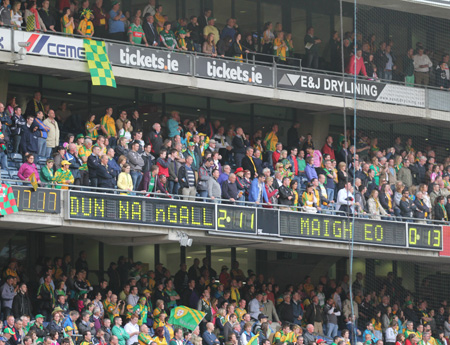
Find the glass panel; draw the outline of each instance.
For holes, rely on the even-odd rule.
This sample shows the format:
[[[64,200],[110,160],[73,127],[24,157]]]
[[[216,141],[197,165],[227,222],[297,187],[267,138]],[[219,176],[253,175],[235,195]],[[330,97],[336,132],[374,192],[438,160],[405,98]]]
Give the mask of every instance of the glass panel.
[[[257,28],[257,10],[256,1],[252,0],[240,0],[235,3],[235,16],[237,20],[237,24],[239,25],[240,31],[243,35],[249,33],[254,32]]]
[[[304,41],[304,36],[306,32],[306,10],[296,8],[292,8],[291,13],[291,18],[292,36],[294,48],[296,53],[305,54]]]
[[[213,15],[216,19],[216,23],[215,26],[221,31],[222,29],[226,24],[227,19],[231,17],[231,1],[215,0],[213,0]]]
[[[48,256],[54,257],[58,256],[61,257],[64,255],[63,250],[63,235],[61,234],[45,234],[45,251],[46,253],[50,253],[52,254]]]
[[[201,5],[200,0],[188,0],[190,1],[186,1],[186,16],[188,19],[192,16],[199,16],[201,13]]]
[[[81,251],[86,251],[87,255],[87,261],[89,265],[89,272],[88,279],[92,285],[98,284],[99,254],[98,249],[98,241],[86,236],[75,236],[74,251],[75,253],[73,261],[76,262],[78,258]]]
[[[325,14],[313,13],[312,16],[312,25],[313,23],[315,33],[313,34],[322,40],[322,42],[319,46],[319,55],[322,56],[323,54],[324,49],[330,37],[331,30],[330,27],[330,16]]]
[[[11,238],[11,257],[17,259],[17,260],[22,262],[26,262],[27,254],[27,239],[26,235],[16,235]],[[59,243],[60,247],[62,247],[62,243]],[[45,250],[48,252],[51,253],[53,252]]]
[[[271,22],[273,23],[274,29],[277,22],[281,23],[282,21],[281,5],[272,4],[268,3],[262,3],[261,6],[262,14],[261,12],[262,23]]]
[[[154,245],[146,245],[142,246],[135,246],[133,249],[133,257],[135,262],[140,261],[143,263],[143,267],[142,272],[145,272],[149,270],[154,270],[155,264],[156,264],[154,258]],[[173,274],[176,272],[172,272]]]

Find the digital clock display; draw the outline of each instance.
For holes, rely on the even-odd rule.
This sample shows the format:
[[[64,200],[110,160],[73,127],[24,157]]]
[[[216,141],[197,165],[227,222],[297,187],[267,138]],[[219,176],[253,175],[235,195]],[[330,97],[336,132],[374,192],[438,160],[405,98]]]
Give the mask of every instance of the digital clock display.
[[[421,224],[413,224],[408,224],[408,243],[409,247],[413,248],[432,249],[436,249],[443,250],[442,237],[442,226],[437,226]]]

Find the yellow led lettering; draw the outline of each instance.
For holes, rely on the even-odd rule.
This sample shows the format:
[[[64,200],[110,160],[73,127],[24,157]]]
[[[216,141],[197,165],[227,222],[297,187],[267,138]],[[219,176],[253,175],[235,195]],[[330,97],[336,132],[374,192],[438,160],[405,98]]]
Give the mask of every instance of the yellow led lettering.
[[[364,227],[364,232],[365,240],[370,241],[372,241],[373,240],[372,235],[372,227],[374,227],[370,224],[365,224]]]
[[[415,228],[409,228],[409,243],[413,245],[417,244],[417,229]]]
[[[329,237],[330,236],[329,232],[329,228],[328,226],[329,222],[330,221],[325,219],[323,223],[324,223],[324,232],[323,236],[325,237]]]
[[[375,228],[375,240],[378,242],[382,242],[383,240],[383,230],[384,230],[382,226],[381,225],[377,225]]]
[[[251,218],[251,229],[255,228],[254,227],[254,219],[255,215],[256,214],[252,213]]]
[[[94,199],[94,216],[97,217],[103,218],[105,217],[104,208],[104,199]]]
[[[31,203],[31,191],[27,190],[25,190],[24,193],[27,194],[28,194],[28,204],[27,209],[30,209]]]
[[[304,227],[306,230],[306,235],[309,235],[309,218],[303,218],[303,216],[300,220],[301,224],[300,225],[300,232],[303,236],[305,234],[304,231]]]
[[[156,222],[165,222],[165,213],[163,208],[156,208],[155,216]]]
[[[183,219],[185,221],[184,224],[189,224],[189,208],[187,206],[183,206],[180,209],[179,223],[183,223]]]
[[[336,238],[342,238],[342,230],[341,226],[342,222],[340,221],[335,221],[333,225],[333,236]]]
[[[132,220],[136,220],[140,221],[142,220],[141,218],[142,214],[141,209],[141,203],[139,202],[133,202],[133,203],[131,207],[131,216]]]
[[[343,224],[344,238],[347,239],[351,239],[352,237],[352,222],[348,222],[344,221]],[[348,224],[348,228],[347,226]]]
[[[42,205],[40,208],[38,205],[38,210],[45,210],[45,205],[46,193],[44,192],[43,192],[38,195],[43,197],[41,198],[39,196],[38,200],[40,199],[42,199]]]
[[[171,223],[177,223],[177,206],[173,205],[171,205],[168,207],[167,214],[167,220]]]
[[[50,192],[49,195],[53,196],[53,201],[51,202],[49,202],[49,209],[51,204],[53,205],[53,209],[55,212],[56,208],[57,194],[54,192]],[[72,196],[71,198],[73,198]]]
[[[70,206],[71,204],[70,213],[72,215],[78,215],[79,211],[79,199],[76,199],[78,198],[72,196],[71,198],[70,196]]]
[[[91,202],[91,198],[82,198],[81,207],[81,211],[83,216],[91,216],[92,214],[91,206],[92,206]]]
[[[239,226],[242,230],[243,216],[243,212],[240,212],[240,218],[239,216],[240,223],[239,221]]]
[[[434,237],[434,241],[433,246],[436,247],[440,247],[441,233],[441,231],[439,230],[433,230]]]
[[[203,211],[203,224],[206,226],[213,226],[212,221],[211,223],[207,222],[206,212],[206,208],[204,208]]]
[[[226,227],[225,226],[223,222],[225,219],[226,221],[227,213],[225,210],[219,210],[219,216],[217,221],[218,227],[222,228]]]
[[[129,203],[130,202],[126,201],[119,200],[119,219],[129,219]]]
[[[321,236],[320,235],[320,220],[318,219],[313,219],[311,222],[311,235]]]
[[[195,225],[201,225],[201,223],[200,222],[196,222],[194,219],[195,215],[195,208],[193,207],[191,207],[191,214],[192,224]]]

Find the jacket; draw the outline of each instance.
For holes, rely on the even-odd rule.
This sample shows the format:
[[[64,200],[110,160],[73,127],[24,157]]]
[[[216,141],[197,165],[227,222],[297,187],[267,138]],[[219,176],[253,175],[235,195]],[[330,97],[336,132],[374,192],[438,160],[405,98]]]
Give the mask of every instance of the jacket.
[[[416,208],[413,213],[415,219],[416,218],[422,219],[429,218],[430,218],[430,210],[426,204],[425,204],[423,199],[421,200],[420,201],[417,197],[414,201],[414,206],[415,204]]]
[[[52,122],[48,117],[45,121],[44,119],[44,124],[50,128],[50,129],[47,135],[47,147],[51,148],[55,148],[59,145],[60,137],[60,132],[58,124],[56,120]]]
[[[202,165],[199,170],[198,177],[197,190],[200,191],[206,191],[208,188],[208,181],[211,177],[211,169],[206,167],[205,165]]]
[[[212,177],[210,177],[207,182],[208,197],[212,197],[212,196],[216,199],[220,199],[222,193],[220,184],[217,181],[217,180]]]
[[[446,218],[445,215],[444,211],[440,205],[441,204],[436,204],[434,207],[434,218],[435,220],[448,221],[448,212]]]
[[[174,180],[178,178],[178,172],[181,166],[181,164],[177,161],[170,158],[168,160],[168,168],[169,176],[168,180],[171,181],[176,181]],[[174,165],[175,162],[175,167]]]
[[[75,180],[81,178],[81,175],[79,169],[81,167],[82,163],[80,159],[76,156],[73,155],[68,152],[65,155],[65,159],[71,163],[71,164],[69,167],[70,170]]]
[[[188,177],[187,170],[185,166],[181,166],[178,172],[178,182],[180,186],[180,188],[189,188]],[[195,186],[197,186],[197,179],[194,172],[194,178],[195,178],[194,185]]]
[[[230,183],[228,179],[227,181],[224,181],[222,185],[222,198],[225,199],[229,199],[231,198],[236,199],[238,196],[239,191],[238,190],[237,183]]]
[[[14,114],[12,117],[11,133],[13,136],[17,135],[21,135],[23,130],[23,126],[27,125],[26,124],[26,121],[24,117],[22,116],[18,117],[18,116]]]
[[[154,25],[147,22],[145,23],[143,23],[142,27],[145,34],[145,36],[149,45],[154,45],[152,44],[156,42],[159,46],[160,41],[160,37]]]
[[[372,219],[380,219],[380,215],[386,216],[385,215],[387,214],[385,210],[381,205],[382,204],[378,203],[378,208],[376,201],[375,202],[374,198],[369,198],[367,202],[368,208],[370,214]]]
[[[98,187],[105,188],[114,189],[115,185],[115,180],[112,173],[110,168],[108,166],[106,167],[102,164],[100,164],[97,169],[96,174],[97,172],[98,183]]]
[[[12,312],[15,318],[19,318],[23,315],[32,315],[32,305],[29,296],[26,294],[24,294],[19,291],[14,297],[12,305]]]
[[[402,198],[400,201],[399,207],[401,212],[400,212],[402,217],[412,217],[413,215],[414,210],[415,212],[416,207],[412,202],[410,199],[406,199]]]
[[[314,324],[314,322],[324,323],[323,322],[323,317],[321,307],[317,304],[311,303],[308,307],[306,311],[306,318],[308,322]]]
[[[89,178],[97,178],[97,170],[100,164],[100,160],[99,157],[98,157],[93,154],[91,154],[88,158],[87,162],[89,174]]]
[[[263,311],[261,312],[265,315],[268,316],[268,320],[271,321],[279,322],[280,320],[278,316],[278,314],[272,301],[271,300],[267,300],[267,302],[262,302]]]
[[[37,154],[38,152],[38,137],[36,136],[36,132],[33,131],[33,128],[34,124],[32,124],[31,127],[26,126],[28,125],[23,126],[22,133],[22,137],[20,143],[21,149],[22,147],[22,152],[28,152]]]
[[[152,154],[156,155],[154,156],[159,156],[160,151],[163,145],[163,139],[161,135],[161,132],[157,133],[156,131],[151,131],[149,135],[149,141],[151,144],[152,145],[151,150]]]
[[[255,176],[255,172],[256,174],[258,172],[257,167],[255,163],[255,158],[252,157],[252,161],[246,154],[246,156],[242,158],[241,165],[244,170],[249,170],[251,174],[251,175],[252,180]],[[253,159],[253,164],[252,162]]]
[[[305,173],[308,180],[309,181],[310,181],[314,178],[318,178],[317,173],[313,165],[311,165],[307,164],[305,168]]]
[[[144,161],[142,157],[138,152],[134,151],[129,151],[127,156],[129,164],[130,164],[131,171],[143,172],[142,171],[142,170],[144,166]]]
[[[397,176],[397,180],[403,182],[404,185],[409,188],[413,183],[411,170],[409,168],[403,167],[398,171]]]
[[[233,139],[232,141],[232,145],[234,150],[235,155],[236,153],[245,154],[246,148],[247,145],[248,147],[248,141],[244,139],[240,136],[236,135]]]
[[[294,194],[292,190],[288,187],[285,187],[283,184],[279,189],[279,196],[278,201],[280,205],[283,205],[290,206],[294,204]],[[290,200],[287,198],[292,197]]]
[[[258,201],[259,202],[267,203],[269,202],[265,188],[264,182],[261,187],[261,192],[262,200],[259,200],[259,187],[258,180],[256,177],[251,183],[249,194],[249,201],[254,202]]]

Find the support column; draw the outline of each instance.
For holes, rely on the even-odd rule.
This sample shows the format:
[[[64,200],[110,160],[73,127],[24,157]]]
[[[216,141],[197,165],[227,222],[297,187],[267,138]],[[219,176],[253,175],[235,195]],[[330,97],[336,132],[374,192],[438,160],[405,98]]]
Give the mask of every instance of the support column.
[[[231,260],[232,266],[233,264],[236,260],[237,256],[236,251],[236,247],[231,247]]]
[[[207,245],[205,249],[206,249],[206,257],[208,261],[210,266],[212,265],[211,262],[211,245]]]
[[[4,103],[5,101],[4,105],[6,106],[7,97],[8,93],[9,73],[9,71],[7,70],[0,70],[0,98]]]
[[[186,247],[180,247],[180,264],[186,263]]]
[[[375,284],[375,260],[373,259],[366,259],[365,264],[366,262],[366,266],[365,285],[365,291],[372,291]]]
[[[392,264],[392,271],[395,279],[396,277],[397,279],[398,273],[398,263],[397,261],[393,261]]]
[[[99,280],[104,279],[105,266],[104,263],[104,243],[100,241],[98,242],[99,268],[99,272],[98,276]]]
[[[313,123],[312,136],[314,140],[314,143],[315,149],[320,149],[324,145],[326,137],[329,133],[329,114],[319,114],[317,115],[312,115],[313,119]]]
[[[128,257],[129,259],[133,259],[133,253],[134,255],[133,246],[128,246]]]
[[[156,266],[160,261],[160,246],[159,244],[155,244],[154,247],[154,260],[155,268],[154,268],[156,271]]]
[[[261,250],[257,249],[256,252],[256,272],[263,274],[265,276],[267,276],[268,272],[267,271],[267,267],[268,255],[267,250]]]
[[[336,280],[341,282],[344,276],[344,275],[348,274],[347,271],[347,265],[348,259],[347,257],[343,257],[336,262]]]

